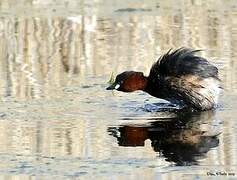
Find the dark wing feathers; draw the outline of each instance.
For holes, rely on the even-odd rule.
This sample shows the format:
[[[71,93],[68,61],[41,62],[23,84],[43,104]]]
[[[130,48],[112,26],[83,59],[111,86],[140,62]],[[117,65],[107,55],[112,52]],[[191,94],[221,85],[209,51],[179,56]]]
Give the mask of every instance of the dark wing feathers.
[[[156,78],[162,76],[164,77],[169,76],[174,76],[178,77],[178,76],[190,74],[193,75],[197,75],[203,78],[213,77],[217,78],[218,74],[218,69],[207,61],[207,60],[201,57],[195,55],[195,53],[201,51],[199,50],[193,50],[185,48],[181,48],[174,51],[170,50],[167,53],[160,57],[158,61],[152,66],[149,77],[152,78]]]

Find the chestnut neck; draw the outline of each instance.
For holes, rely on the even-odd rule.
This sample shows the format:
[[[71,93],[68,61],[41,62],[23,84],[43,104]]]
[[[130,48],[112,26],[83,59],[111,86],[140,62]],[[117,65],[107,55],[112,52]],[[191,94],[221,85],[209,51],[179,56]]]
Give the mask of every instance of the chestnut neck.
[[[144,74],[138,73],[134,73],[134,74],[127,78],[122,85],[122,86],[120,90],[124,92],[132,92],[138,90],[146,91],[144,90],[146,89],[148,82],[148,78],[143,75]]]
[[[142,76],[144,77],[140,80],[140,86],[139,90],[146,91],[148,83],[148,78],[146,76]]]

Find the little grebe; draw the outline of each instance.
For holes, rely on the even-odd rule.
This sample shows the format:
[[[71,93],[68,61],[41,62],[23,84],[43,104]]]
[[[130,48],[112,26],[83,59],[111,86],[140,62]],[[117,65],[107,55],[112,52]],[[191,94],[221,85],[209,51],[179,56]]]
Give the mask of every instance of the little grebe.
[[[207,110],[211,109],[215,107],[217,103],[220,90],[220,81],[218,77],[218,68],[211,64],[205,59],[194,54],[200,50],[192,50],[184,48],[181,48],[174,51],[169,50],[167,53],[160,57],[158,61],[154,63],[147,78],[142,72],[126,71],[118,75],[117,76],[114,83],[106,89],[111,90],[115,89],[119,91],[128,92],[132,92],[137,90],[141,90],[146,92],[153,96],[170,101],[182,102],[186,107],[191,108],[197,110]]]

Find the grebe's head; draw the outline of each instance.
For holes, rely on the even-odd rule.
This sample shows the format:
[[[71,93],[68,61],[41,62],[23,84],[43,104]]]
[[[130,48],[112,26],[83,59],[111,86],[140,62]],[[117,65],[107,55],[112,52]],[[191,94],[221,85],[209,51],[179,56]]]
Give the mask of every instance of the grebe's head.
[[[110,90],[111,90],[115,89],[119,91],[128,92],[132,92],[138,90],[144,90],[146,87],[147,83],[147,79],[143,74],[142,72],[126,71],[118,75],[117,76],[114,83],[110,85],[110,86],[105,89]]]

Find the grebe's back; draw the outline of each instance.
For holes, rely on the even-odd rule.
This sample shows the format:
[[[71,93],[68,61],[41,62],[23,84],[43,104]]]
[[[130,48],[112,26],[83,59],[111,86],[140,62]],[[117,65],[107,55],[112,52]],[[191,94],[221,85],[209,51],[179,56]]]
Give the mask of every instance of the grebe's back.
[[[150,73],[148,77],[148,81],[147,92],[154,96],[164,99],[170,100],[171,99],[182,101],[188,106],[198,110],[206,110],[214,108],[217,104],[220,91],[220,81],[218,77],[218,69],[213,65],[203,58],[194,54],[200,50],[193,50],[182,48],[174,51],[169,51],[158,60],[151,68]],[[154,87],[157,86],[157,88]]]

